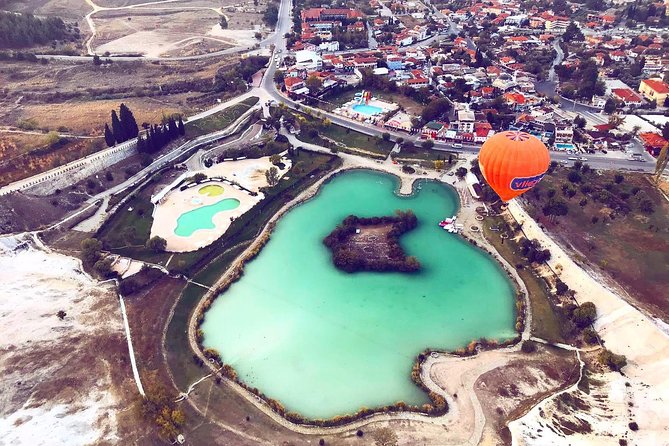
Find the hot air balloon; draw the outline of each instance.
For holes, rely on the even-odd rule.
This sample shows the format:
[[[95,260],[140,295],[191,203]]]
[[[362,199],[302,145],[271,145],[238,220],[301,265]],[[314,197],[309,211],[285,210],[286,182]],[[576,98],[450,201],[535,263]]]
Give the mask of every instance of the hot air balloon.
[[[493,136],[484,143],[479,154],[479,165],[483,175],[491,187],[500,197],[505,202],[526,192],[537,184],[543,178],[550,164],[550,157],[548,149],[539,139],[527,133],[518,131],[504,131]]]

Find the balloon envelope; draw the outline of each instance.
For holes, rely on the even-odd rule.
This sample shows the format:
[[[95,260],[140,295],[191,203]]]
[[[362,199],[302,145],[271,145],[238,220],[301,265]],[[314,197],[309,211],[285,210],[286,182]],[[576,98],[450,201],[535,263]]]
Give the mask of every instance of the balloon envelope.
[[[526,192],[537,184],[542,179],[550,164],[550,157],[548,149],[539,139],[527,133],[518,131],[506,131],[497,134],[488,139],[483,145],[479,153],[479,165],[483,175],[491,187],[500,197],[503,201],[507,201]]]

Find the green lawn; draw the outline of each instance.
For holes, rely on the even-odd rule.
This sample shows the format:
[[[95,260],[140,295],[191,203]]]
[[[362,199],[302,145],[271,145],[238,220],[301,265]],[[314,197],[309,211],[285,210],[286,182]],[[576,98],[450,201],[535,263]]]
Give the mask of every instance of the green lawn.
[[[230,125],[252,107],[259,102],[259,97],[250,97],[234,105],[207,117],[196,121],[186,123],[186,137],[192,138],[217,131],[224,129]]]
[[[562,342],[561,321],[560,315],[554,310],[549,298],[550,293],[545,282],[539,278],[531,271],[527,262],[520,254],[520,248],[512,238],[506,239],[503,244],[499,234],[503,232],[512,233],[505,221],[499,216],[486,218],[481,224],[485,237],[510,265],[527,265],[521,269],[515,268],[527,288],[529,295],[530,309],[532,316],[532,322],[531,331],[532,335],[553,342]],[[507,229],[502,231],[492,231],[488,228],[496,226]]]
[[[318,134],[313,136],[309,130],[300,132],[297,138],[302,141],[326,147],[330,147],[329,139],[347,146],[352,151],[341,150],[348,153],[361,154],[354,149],[372,153],[384,158],[388,156],[394,146],[393,142],[371,136],[331,123],[327,125],[318,125],[319,121],[312,117],[306,115],[302,115],[307,121],[311,125],[315,126]]]
[[[455,164],[458,158],[458,154],[440,150],[416,148],[416,149],[409,151],[402,149],[399,154],[393,154],[393,158],[399,161],[410,160],[425,160],[430,161],[441,160],[445,161],[445,166],[448,166],[449,156],[452,156],[452,163]]]

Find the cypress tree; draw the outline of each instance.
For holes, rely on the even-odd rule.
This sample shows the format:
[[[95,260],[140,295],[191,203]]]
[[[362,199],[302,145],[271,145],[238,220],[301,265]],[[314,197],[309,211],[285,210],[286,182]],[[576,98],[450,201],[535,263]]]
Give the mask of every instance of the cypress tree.
[[[137,137],[138,133],[138,126],[135,119],[133,114],[127,106],[123,103],[121,103],[119,113],[122,128],[125,140],[131,139]]]
[[[105,141],[108,147],[112,147],[115,143],[115,139],[113,134],[108,125],[108,124],[105,123],[105,127],[104,132]]]
[[[168,121],[168,129],[169,139],[172,140],[177,138],[178,136],[178,131],[176,123],[173,118],[174,117],[170,117]]]
[[[124,133],[120,122],[117,114],[115,110],[112,110],[111,115],[112,126],[112,130],[113,136],[116,142],[119,143],[126,141],[126,138],[123,137]]]
[[[185,134],[185,126],[182,118],[181,116],[179,117],[178,126],[179,134],[182,136],[186,135]]]
[[[137,141],[137,149],[139,153],[146,153],[147,151],[147,141],[140,135],[139,134]]]

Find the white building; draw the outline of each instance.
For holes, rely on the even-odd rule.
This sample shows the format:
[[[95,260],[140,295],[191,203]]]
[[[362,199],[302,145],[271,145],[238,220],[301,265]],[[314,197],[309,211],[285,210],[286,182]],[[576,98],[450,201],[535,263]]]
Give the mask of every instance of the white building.
[[[295,52],[296,67],[309,70],[316,70],[321,68],[323,64],[322,58],[315,52],[307,50],[303,50]]]
[[[457,112],[458,117],[458,121],[457,123],[458,127],[458,131],[462,133],[473,133],[474,131],[475,115],[473,111],[467,110],[461,110]]]

